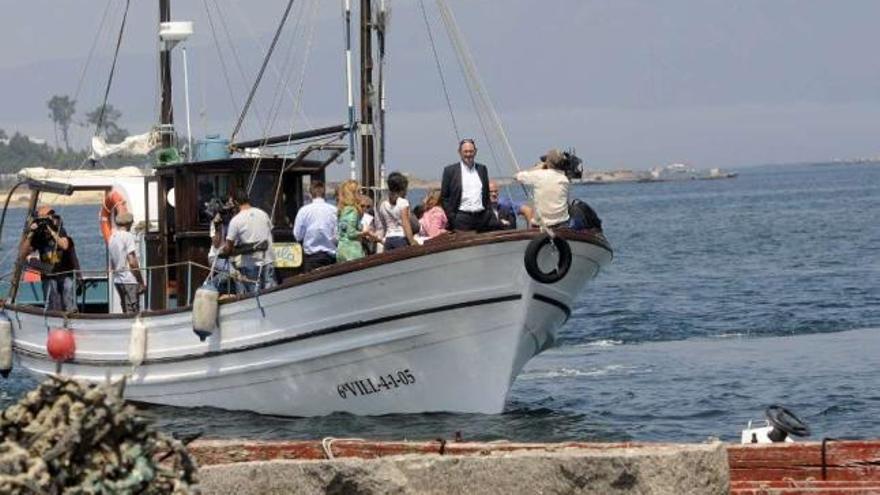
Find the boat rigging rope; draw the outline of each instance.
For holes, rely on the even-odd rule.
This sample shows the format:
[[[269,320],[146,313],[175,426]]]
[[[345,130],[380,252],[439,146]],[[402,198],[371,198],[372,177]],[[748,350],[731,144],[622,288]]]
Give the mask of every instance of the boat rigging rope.
[[[314,22],[307,22],[307,25],[311,26],[306,37],[307,39],[305,51],[303,55],[303,64],[298,85],[297,94],[298,98],[294,98],[294,111],[291,120],[285,150],[289,150],[296,121],[297,109],[301,110],[301,106],[305,77],[310,57],[314,32]],[[288,158],[288,153],[284,153],[278,178],[277,185],[273,200],[270,218],[274,218],[280,195],[283,181],[283,177]],[[318,3],[315,2],[311,11],[311,16],[309,21],[313,19],[317,12]],[[256,180],[256,173],[254,173],[252,180]],[[249,191],[252,184],[252,182],[249,186]]]
[[[504,146],[504,150],[507,154],[507,158],[512,169],[516,171],[520,170],[518,162],[496,111],[480,78],[463,36],[457,25],[454,17],[445,0],[436,0],[443,21],[457,54],[471,92],[476,96],[488,114],[497,134]]]
[[[266,48],[260,44],[260,37],[256,34],[256,30],[248,20],[249,16],[242,12],[237,3],[232,3],[231,6],[236,12],[236,18],[242,21],[242,25],[246,28],[249,35],[253,40],[254,44],[261,49]],[[296,98],[288,86],[285,85],[283,88],[293,104],[296,102]],[[299,112],[299,117],[303,119],[307,127],[313,127],[304,112],[300,108]],[[275,73],[276,77],[280,80],[282,76],[276,65],[270,62],[269,68]],[[307,22],[314,29],[314,24],[311,20]],[[314,9],[318,8],[318,2],[316,1]],[[308,10],[303,7],[303,11]]]
[[[95,136],[98,136],[102,127],[109,94],[114,76],[124,32],[131,0],[126,0],[125,8],[117,39],[115,50],[110,72],[105,90],[102,104],[100,108],[100,113],[96,125]]]
[[[304,25],[308,26],[303,35],[306,39],[303,57],[302,67],[300,72],[297,90],[298,98],[294,98],[294,109],[288,130],[288,138],[285,144],[285,150],[289,149],[292,141],[291,137],[295,127],[297,110],[301,110],[302,96],[304,88],[304,83],[310,57],[316,23],[312,21],[317,14],[318,2],[313,2]],[[270,218],[274,218],[274,214],[276,207],[284,170],[289,156],[284,152],[278,182],[273,202]],[[268,140],[268,132],[277,119],[278,111],[281,106],[281,99],[280,90],[276,94],[275,111],[264,132]],[[262,158],[262,154],[258,159],[249,179],[247,190],[249,194],[257,177]],[[280,81],[280,85],[287,89],[286,79],[290,79],[295,65],[291,64],[290,72],[284,79]]]
[[[287,6],[276,30],[275,34],[253,85],[234,129],[231,135],[230,139],[233,143],[243,123],[245,117],[250,106],[253,101],[257,89],[274,50],[294,2],[294,0],[289,0]]]
[[[299,3],[300,11],[295,16],[297,20],[292,30],[283,64],[280,71],[273,65],[271,66],[277,76],[278,80],[270,107],[270,118],[264,122],[262,135],[268,138],[278,119],[282,105],[284,94],[290,96],[294,110],[291,117],[290,133],[293,129],[293,122],[296,118],[296,109],[299,108],[299,103],[290,90],[291,82],[297,65],[294,61],[296,53],[296,46],[300,44],[300,39],[303,39],[302,43],[304,49],[300,81],[304,78],[316,23],[311,21],[317,10],[317,2],[310,0]]]
[[[308,10],[307,5],[308,1],[302,1],[297,5],[298,9],[293,16],[295,20],[292,28],[289,43],[288,41],[285,54],[282,59],[283,63],[280,72],[273,63],[271,66],[277,76],[276,86],[269,105],[269,118],[264,121],[261,135],[268,137],[278,118],[280,111],[284,90],[288,88],[288,83],[291,78],[295,64],[293,64],[293,60],[295,52],[295,45],[298,40],[300,33],[300,27]]]
[[[482,114],[484,112],[489,115],[496,134],[502,143],[512,172],[516,173],[521,169],[500,119],[480,77],[467,45],[451,11],[445,0],[436,0],[443,21],[455,51],[469,89],[469,94],[473,103],[483,131],[486,133],[486,128]],[[542,231],[553,237],[554,233],[546,224],[535,207],[535,218]],[[534,201],[532,193],[523,183],[519,183],[527,198]],[[494,149],[489,138],[490,151],[494,156]]]
[[[495,146],[487,128],[486,122],[483,116],[486,112],[481,106],[479,101],[476,99],[474,90],[469,85],[469,90],[468,95],[474,108],[474,111],[480,124],[480,128],[483,132],[483,135],[486,139],[486,144],[489,148],[489,154],[492,155],[492,165],[501,173],[499,156],[495,151]],[[468,81],[467,74],[462,60],[462,56],[459,52],[460,47],[454,43],[454,36],[449,25],[444,17],[443,21],[446,33],[456,50],[456,55],[458,63],[466,82]]]
[[[217,52],[217,56],[220,63],[224,79],[229,93],[230,101],[233,106],[233,110],[238,106],[232,86],[228,71],[217,34],[213,18],[208,4],[208,0],[203,0],[203,4],[205,9],[215,47]]]
[[[91,62],[100,37],[103,30],[108,13],[113,2],[113,0],[108,0],[107,4],[102,15],[100,22],[91,46],[84,66],[79,79],[73,98],[74,103],[78,99],[84,80]]]
[[[419,3],[426,29],[434,58],[435,63],[441,83],[456,138],[456,141],[460,141],[461,137],[454,113],[442,68],[436,48],[434,39],[423,0],[419,0]]]
[[[477,118],[491,156],[492,156],[492,164],[501,175],[504,175],[500,165],[500,161],[488,129],[484,115],[490,112],[475,96],[476,91],[468,76],[463,59],[465,55],[461,52],[467,52],[467,48],[462,41],[460,45],[455,42],[455,35],[445,17],[443,19],[447,34],[455,49],[456,57],[460,68],[468,86],[468,95]],[[504,190],[509,200],[513,201],[509,186],[505,185]],[[523,187],[526,196],[530,197],[528,191]],[[449,18],[454,20],[450,11]],[[460,32],[457,38],[461,39]]]
[[[459,29],[451,10],[444,0],[436,0],[440,15],[453,46],[470,92],[471,98],[474,102],[481,125],[483,125],[483,115],[484,111],[491,118],[491,122],[497,135],[505,146],[508,161],[512,169],[519,171],[519,164],[517,160],[497,113],[481,80],[476,66],[464,40],[464,36]]]
[[[231,54],[239,75],[242,81],[242,84],[246,85],[248,77],[246,74],[241,62],[236,43],[233,41],[233,37],[230,33],[230,29],[226,21],[226,15],[222,12],[220,3],[213,2],[213,5],[216,10],[216,14],[222,27],[229,53]],[[253,110],[256,115],[257,120],[261,122],[262,118],[259,108],[255,106]],[[243,18],[243,16],[239,16],[239,18]],[[262,46],[258,48],[262,50]],[[246,123],[243,127],[247,127]]]

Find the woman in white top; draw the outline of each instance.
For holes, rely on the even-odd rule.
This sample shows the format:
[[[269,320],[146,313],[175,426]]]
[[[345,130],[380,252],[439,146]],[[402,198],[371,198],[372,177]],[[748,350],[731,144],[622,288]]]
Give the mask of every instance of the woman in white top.
[[[410,206],[406,197],[408,186],[408,180],[404,175],[398,172],[392,172],[387,179],[387,184],[390,196],[380,204],[377,213],[380,228],[384,231],[384,247],[385,251],[416,244],[410,220]]]

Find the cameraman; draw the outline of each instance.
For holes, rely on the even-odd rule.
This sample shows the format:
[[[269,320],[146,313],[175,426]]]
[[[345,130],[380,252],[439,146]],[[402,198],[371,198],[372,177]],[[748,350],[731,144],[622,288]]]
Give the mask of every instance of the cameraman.
[[[541,157],[541,161],[532,168],[516,173],[516,180],[524,184],[534,186],[534,197],[536,216],[541,225],[551,228],[567,227],[569,222],[569,192],[570,182],[565,172],[571,167],[571,160],[566,154],[556,149],[551,149],[546,155]]]
[[[220,251],[223,246],[230,221],[235,212],[234,204],[230,201],[224,202],[214,198],[206,206],[206,212],[212,216],[209,233],[211,240],[211,247],[208,254],[209,265],[214,267],[214,275],[212,281],[215,287],[223,294],[234,293],[230,288],[231,265],[227,257],[218,257]]]
[[[38,208],[33,219],[28,228],[28,232],[19,249],[19,262],[23,262],[35,250],[39,255],[39,270],[42,275],[43,292],[46,306],[48,310],[62,310],[66,312],[77,312],[74,277],[78,277],[79,265],[73,240],[67,234],[63,227],[61,217],[54,210],[47,206]]]

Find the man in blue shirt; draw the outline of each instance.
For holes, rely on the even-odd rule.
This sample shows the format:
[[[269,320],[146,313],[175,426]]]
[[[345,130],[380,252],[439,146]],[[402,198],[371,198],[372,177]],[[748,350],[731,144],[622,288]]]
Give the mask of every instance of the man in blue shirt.
[[[527,227],[530,226],[533,218],[533,210],[528,204],[514,201],[509,198],[499,198],[499,187],[495,181],[490,181],[489,186],[490,210],[493,214],[489,219],[491,230],[513,230],[517,228],[517,215],[521,215],[525,218]]]
[[[336,252],[337,208],[325,202],[325,187],[322,181],[313,181],[309,189],[312,199],[311,203],[302,207],[297,213],[294,224],[293,234],[297,241],[301,243],[303,248],[303,259],[302,272],[307,273],[320,267],[334,264],[336,260]]]

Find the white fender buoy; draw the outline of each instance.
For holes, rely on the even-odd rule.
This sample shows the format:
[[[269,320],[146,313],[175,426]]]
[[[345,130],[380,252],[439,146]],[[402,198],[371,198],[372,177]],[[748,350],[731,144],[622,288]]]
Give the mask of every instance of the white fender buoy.
[[[128,354],[129,360],[133,366],[139,366],[143,363],[146,354],[147,334],[147,328],[140,316],[137,316],[131,327],[131,331]]]
[[[206,284],[195,291],[192,309],[192,316],[193,330],[203,343],[210,336],[217,327],[218,315],[218,306],[219,292],[212,284]]]
[[[4,314],[0,314],[0,376],[6,378],[9,374],[12,368],[12,325],[10,320]]]

